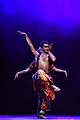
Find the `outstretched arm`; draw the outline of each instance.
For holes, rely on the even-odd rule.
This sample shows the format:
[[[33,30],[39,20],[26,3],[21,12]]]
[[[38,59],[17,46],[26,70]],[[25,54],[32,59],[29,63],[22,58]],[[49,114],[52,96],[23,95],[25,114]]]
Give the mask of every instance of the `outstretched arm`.
[[[25,74],[26,73],[33,69],[35,66],[35,61],[33,61],[26,70],[23,70],[19,72],[17,72],[14,78],[14,80],[18,79],[19,75]]]
[[[56,68],[53,64],[52,70],[59,72],[64,72],[66,77],[68,76],[67,73],[67,71],[65,70],[60,69]]]
[[[25,35],[26,40],[33,54],[37,57],[39,53],[36,51],[31,41],[28,36],[25,32],[17,31],[20,35]]]
[[[31,70],[30,69],[30,68],[25,69],[27,70],[23,70],[19,72],[17,72],[14,78],[14,80],[18,79],[19,75],[21,75],[26,73]]]

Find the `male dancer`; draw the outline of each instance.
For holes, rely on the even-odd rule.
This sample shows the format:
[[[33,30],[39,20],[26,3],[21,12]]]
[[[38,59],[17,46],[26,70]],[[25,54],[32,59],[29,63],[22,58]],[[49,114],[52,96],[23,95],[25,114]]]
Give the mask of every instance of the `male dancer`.
[[[20,35],[25,35],[26,40],[28,44],[29,45],[32,52],[35,56],[36,68],[36,72],[34,76],[33,77],[34,80],[36,80],[36,86],[38,93],[39,98],[38,102],[39,100],[38,104],[39,102],[38,107],[38,116],[39,118],[43,118],[44,120],[45,116],[43,115],[48,108],[49,103],[52,99],[53,101],[55,97],[53,87],[54,89],[54,87],[51,75],[50,74],[50,69],[51,71],[50,67],[53,61],[54,62],[56,60],[55,56],[50,52],[49,47],[49,43],[46,41],[42,41],[40,44],[41,49],[42,49],[41,53],[38,53],[35,49],[29,38],[26,33],[22,32],[19,31]],[[65,70],[65,74],[67,75],[67,73]],[[53,68],[56,70],[54,66]]]

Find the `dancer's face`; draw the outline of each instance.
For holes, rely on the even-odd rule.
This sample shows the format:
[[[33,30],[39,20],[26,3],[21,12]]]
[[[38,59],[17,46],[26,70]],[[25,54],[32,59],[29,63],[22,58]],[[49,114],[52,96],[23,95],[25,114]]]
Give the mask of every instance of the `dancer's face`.
[[[49,45],[45,43],[43,45],[43,51],[46,53],[48,53],[49,49]]]

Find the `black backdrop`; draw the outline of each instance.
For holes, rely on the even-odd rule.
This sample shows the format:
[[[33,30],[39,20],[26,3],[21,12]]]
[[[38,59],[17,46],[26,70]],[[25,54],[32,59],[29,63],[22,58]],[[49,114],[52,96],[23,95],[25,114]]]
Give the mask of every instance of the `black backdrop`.
[[[58,29],[58,26],[52,23],[46,22],[46,23],[43,21],[36,18],[29,13],[28,12],[24,13],[21,12],[19,8],[16,8],[16,10],[15,15],[8,14],[3,11],[3,7],[1,7],[0,12],[1,13],[0,20],[0,114],[21,114],[36,113],[37,103],[36,95],[33,90],[32,82],[31,77],[34,72],[34,70],[24,75],[19,77],[19,79],[15,81],[13,80],[16,73],[16,72],[27,68],[29,65],[34,59],[34,57],[31,52],[26,42],[24,37],[18,35],[17,30],[21,30],[27,32],[36,50],[37,49],[38,49],[39,44],[42,40],[46,39],[48,41],[53,43],[53,53],[56,57],[57,59],[54,65],[59,68],[67,70],[68,74],[68,78],[66,79],[64,74],[62,73],[52,72],[52,77],[53,75],[55,85],[59,86],[62,90],[60,92],[56,93],[56,99],[51,104],[51,112],[49,113],[56,114],[67,114],[75,115],[80,114],[80,28],[79,24],[75,26],[72,30],[66,30],[66,29],[62,31]]]

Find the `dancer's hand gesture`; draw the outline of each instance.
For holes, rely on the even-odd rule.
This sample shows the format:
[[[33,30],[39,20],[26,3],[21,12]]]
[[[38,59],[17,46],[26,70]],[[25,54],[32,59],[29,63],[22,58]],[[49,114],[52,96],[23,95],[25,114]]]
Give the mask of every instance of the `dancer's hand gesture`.
[[[66,70],[64,72],[66,77],[66,79],[68,75]]]
[[[14,78],[14,80],[18,79],[20,73],[18,72],[17,72]]]
[[[24,35],[27,36],[27,34],[25,32],[17,31],[20,35]]]

